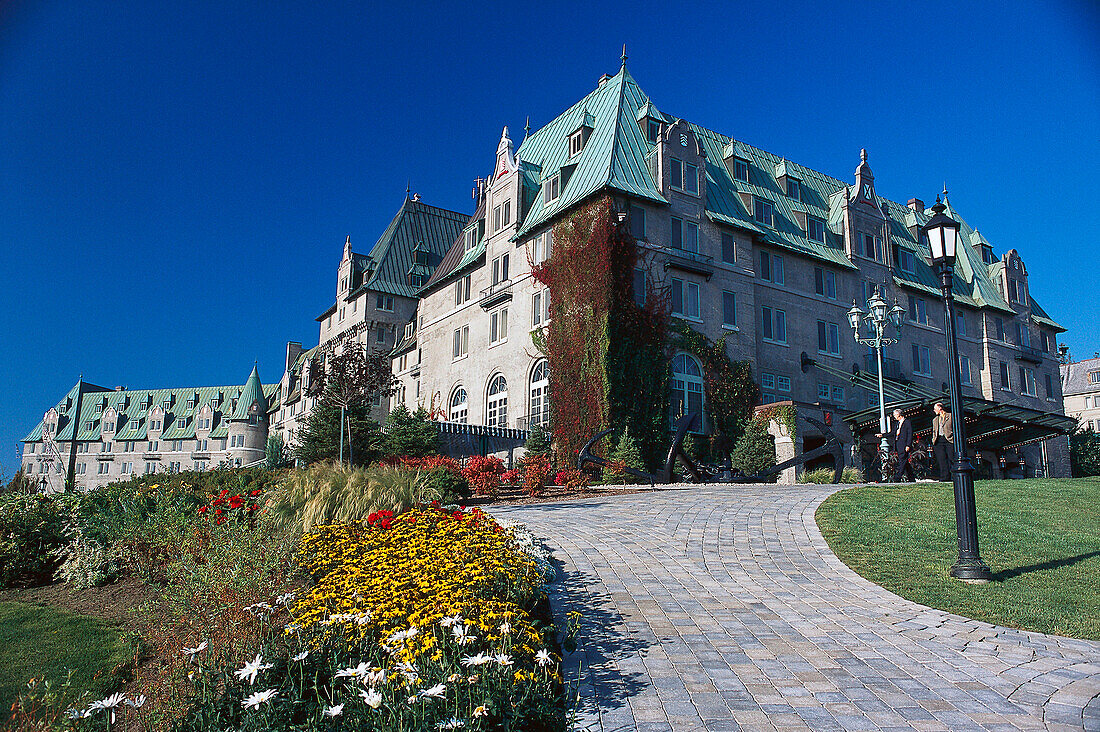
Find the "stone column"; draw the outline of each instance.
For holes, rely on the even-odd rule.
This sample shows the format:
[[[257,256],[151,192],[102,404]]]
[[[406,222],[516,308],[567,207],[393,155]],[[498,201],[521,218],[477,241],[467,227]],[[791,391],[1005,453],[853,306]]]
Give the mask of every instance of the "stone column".
[[[794,458],[797,453],[795,442],[787,427],[777,419],[773,418],[768,422],[767,432],[774,437],[775,443],[777,464]],[[790,485],[797,483],[797,467],[789,467],[778,474],[777,484]]]

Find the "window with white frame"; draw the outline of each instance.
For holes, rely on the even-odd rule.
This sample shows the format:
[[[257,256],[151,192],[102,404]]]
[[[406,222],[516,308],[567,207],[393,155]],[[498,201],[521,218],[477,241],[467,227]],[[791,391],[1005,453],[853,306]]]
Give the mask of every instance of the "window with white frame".
[[[682,280],[678,278],[671,278],[672,313],[691,318],[698,318],[700,311],[700,288],[698,283]]]
[[[536,363],[531,375],[530,386],[529,418],[530,426],[539,425],[545,427],[549,426],[550,418],[549,389],[549,369],[547,359],[541,359]]]
[[[973,386],[972,375],[972,366],[970,358],[966,355],[960,354],[959,357],[960,381],[961,385],[969,386]]]
[[[457,308],[469,301],[471,297],[471,281],[472,275],[467,275],[458,279],[455,284],[455,304]]]
[[[509,254],[502,254],[492,260],[492,284],[496,285],[502,282],[509,280]]]
[[[448,417],[449,421],[464,424],[468,423],[468,404],[467,391],[461,386],[454,388],[449,401],[449,408]]]
[[[736,293],[731,291],[723,291],[722,295],[723,315],[723,326],[734,328],[737,324],[737,304]]]
[[[761,311],[761,326],[762,336],[764,340],[769,342],[787,344],[786,321],[786,316],[785,311],[773,308],[769,306],[762,306]]]
[[[558,199],[560,192],[560,175],[555,175],[544,182],[544,203],[549,203]]]
[[[701,431],[705,403],[702,368],[697,360],[691,355],[681,353],[673,358],[671,366],[672,375],[670,381],[671,396],[670,401],[670,424],[674,424],[681,416],[696,413],[700,416],[699,422],[695,423],[695,431]]]
[[[506,378],[501,374],[497,374],[490,381],[487,392],[486,415],[486,425],[490,427],[505,427],[507,423],[508,393]]]
[[[670,177],[670,183],[672,188],[695,194],[699,192],[699,185],[698,166],[673,157],[671,158]]]
[[[833,355],[839,355],[839,328],[838,324],[821,320],[817,320],[818,336],[818,352]]]
[[[931,376],[930,354],[928,346],[912,344],[912,348],[913,370],[915,374],[925,376]]]
[[[836,280],[835,272],[824,269],[820,267],[814,267],[815,291],[818,295],[824,296],[830,299],[837,299]]]
[[[550,289],[545,289],[532,295],[532,326],[538,326],[549,321],[550,317],[549,309]]]
[[[1037,396],[1037,392],[1036,381],[1032,369],[1020,366],[1020,381],[1022,394],[1033,397]]]
[[[497,232],[507,226],[511,223],[511,200],[506,200],[494,207],[493,212],[493,231]]]
[[[760,275],[761,279],[772,282],[776,284],[784,284],[784,261],[782,256],[761,249],[760,254]]]
[[[680,249],[691,252],[698,253],[699,249],[699,230],[697,222],[685,221],[677,217],[671,217],[671,246],[676,249]]]
[[[535,237],[531,241],[531,261],[533,265],[538,265],[544,262],[550,258],[552,247],[552,232],[549,230]]]
[[[469,325],[465,325],[454,330],[453,337],[453,349],[452,353],[453,359],[457,359],[467,356],[469,349]]]
[[[479,240],[477,224],[471,228],[465,231],[463,237],[464,253],[473,250],[476,246]]]
[[[1090,371],[1088,374],[1088,380],[1091,385],[1100,384],[1100,369],[1095,371]]]
[[[572,157],[580,153],[584,145],[584,141],[583,130],[577,130],[569,136],[569,156]]]
[[[772,203],[760,198],[754,198],[754,207],[753,216],[755,221],[766,226],[773,226],[774,210]]]
[[[508,315],[508,307],[503,307],[491,313],[489,326],[489,343],[493,344],[507,340]]]
[[[749,182],[749,164],[747,160],[736,158],[734,160],[734,175],[735,179],[744,182]]]
[[[811,216],[807,216],[807,237],[811,240],[825,243],[825,221]]]

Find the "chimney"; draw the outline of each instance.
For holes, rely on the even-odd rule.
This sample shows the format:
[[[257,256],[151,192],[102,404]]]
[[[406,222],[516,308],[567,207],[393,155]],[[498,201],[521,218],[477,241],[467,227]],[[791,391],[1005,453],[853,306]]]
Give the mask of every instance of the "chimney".
[[[122,392],[126,390],[126,386],[120,385],[115,387],[115,391],[118,392]]]
[[[605,73],[599,78],[598,83],[598,87],[602,87],[611,77],[611,75]]]
[[[908,208],[918,213],[923,213],[925,209],[925,205],[923,201],[919,199],[915,198],[910,198],[907,203]]]

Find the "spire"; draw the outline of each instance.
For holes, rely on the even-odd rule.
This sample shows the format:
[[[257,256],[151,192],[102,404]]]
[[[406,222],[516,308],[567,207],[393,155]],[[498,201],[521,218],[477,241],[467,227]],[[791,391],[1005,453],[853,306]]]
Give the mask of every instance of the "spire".
[[[948,191],[947,186],[945,181],[943,185],[942,198],[945,204],[950,205],[948,202]]]
[[[344,251],[343,256],[345,260],[350,258],[352,250],[351,251],[350,236],[351,235],[347,235],[344,246]]]
[[[406,200],[408,200],[411,196],[410,197],[411,189],[411,180],[407,178],[406,193]]]
[[[530,119],[529,115],[527,115],[525,124],[524,129],[525,134],[523,139],[526,140],[529,135],[530,129]]]
[[[261,415],[265,413],[268,405],[265,397],[258,373],[258,362],[254,362],[254,366],[238,400],[237,408],[233,415],[233,420],[241,420],[249,418],[253,404],[258,404],[258,411]]]
[[[621,60],[622,64],[622,68],[625,69],[627,58],[628,60],[626,45],[624,42],[622,49]]]
[[[866,163],[868,158],[867,152],[865,148],[861,148],[860,155],[861,161],[862,163]]]

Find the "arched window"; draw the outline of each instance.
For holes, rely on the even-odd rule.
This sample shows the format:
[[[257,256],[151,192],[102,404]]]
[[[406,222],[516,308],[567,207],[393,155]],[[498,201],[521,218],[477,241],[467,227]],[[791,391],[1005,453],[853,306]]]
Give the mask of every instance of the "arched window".
[[[548,363],[545,358],[536,363],[531,375],[529,411],[529,422],[531,426],[538,425],[545,427],[549,427],[550,417],[549,392],[549,374]]]
[[[448,417],[449,421],[466,424],[468,420],[468,408],[467,391],[459,385],[452,393],[449,404],[449,410]]]
[[[507,383],[504,375],[498,374],[490,380],[488,391],[486,426],[506,427],[507,422],[507,406],[508,402]]]
[[[674,424],[679,417],[695,412],[699,413],[701,419],[694,431],[702,432],[704,409],[704,392],[702,370],[696,359],[687,354],[679,354],[673,358],[671,366],[672,376],[670,382],[671,387],[670,410],[670,423]]]

